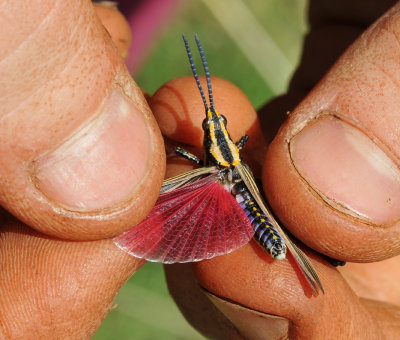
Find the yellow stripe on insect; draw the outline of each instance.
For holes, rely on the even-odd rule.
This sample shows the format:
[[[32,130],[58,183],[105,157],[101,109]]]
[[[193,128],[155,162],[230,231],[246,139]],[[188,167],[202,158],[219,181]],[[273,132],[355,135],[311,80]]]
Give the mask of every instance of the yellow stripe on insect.
[[[239,151],[236,145],[232,141],[227,131],[224,123],[222,120],[214,121],[215,117],[221,117],[217,110],[208,110],[207,115],[209,126],[209,137],[211,141],[211,145],[209,151],[214,158],[218,163],[221,166],[227,167],[231,166],[235,166],[239,164],[241,160],[240,159]],[[228,147],[230,155],[232,161],[226,159],[221,149],[220,145],[224,145]],[[223,133],[223,140],[217,140],[216,131],[217,130]]]
[[[229,140],[229,138],[230,138],[225,126],[224,126],[222,122],[221,121],[221,126],[223,130],[222,130],[224,135],[227,140]]]
[[[214,158],[218,160],[218,155],[214,152],[211,153]]]
[[[229,163],[227,162],[226,161],[222,155],[220,148],[218,147],[219,146],[215,147],[216,144],[213,144],[211,147],[210,151],[212,155],[217,161],[217,162],[223,166],[229,166]],[[210,133],[210,136],[212,137],[215,135]],[[212,140],[213,142],[213,139]]]

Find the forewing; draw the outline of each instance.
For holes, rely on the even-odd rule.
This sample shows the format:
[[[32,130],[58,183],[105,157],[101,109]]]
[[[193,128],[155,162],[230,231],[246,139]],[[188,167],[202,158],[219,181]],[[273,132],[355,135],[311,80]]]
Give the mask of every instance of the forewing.
[[[265,204],[263,199],[252,174],[248,168],[240,164],[236,167],[242,179],[245,183],[247,187],[259,206],[267,217],[273,224],[276,229],[285,241],[287,248],[293,256],[313,290],[318,294],[318,290],[317,287],[319,287],[324,294],[324,290],[319,278],[319,277],[310,261],[303,251],[296,246],[289,238],[276,220],[273,215]]]
[[[231,252],[247,243],[253,235],[253,229],[247,217],[232,195],[222,186],[214,174],[181,187],[161,194],[154,207],[146,219],[138,225],[113,239],[120,248],[137,257],[156,262],[170,263],[199,261]]]
[[[174,190],[187,184],[197,180],[200,177],[211,174],[216,174],[218,171],[214,165],[210,167],[204,167],[198,168],[170,178],[164,180],[161,190],[161,193],[163,193]]]

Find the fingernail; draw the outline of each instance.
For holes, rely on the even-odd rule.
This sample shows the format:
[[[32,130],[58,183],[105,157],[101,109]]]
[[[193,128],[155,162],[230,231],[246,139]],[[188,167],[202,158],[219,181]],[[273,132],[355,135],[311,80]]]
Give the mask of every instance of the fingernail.
[[[113,207],[126,201],[133,195],[144,180],[150,168],[152,149],[151,136],[143,115],[139,112],[133,101],[120,88],[116,85],[100,108],[96,117],[55,150],[41,156],[33,162],[33,180],[36,185],[47,197],[68,209],[80,211],[89,211]]]
[[[270,339],[268,340],[280,339],[278,340],[288,339],[289,325],[288,319],[281,317],[256,311],[228,301],[205,291],[204,292],[215,306],[230,320],[245,339],[259,340]]]
[[[397,166],[385,152],[365,134],[355,127],[333,116],[327,115],[321,117],[312,123],[308,125],[290,140],[290,153],[294,166],[307,183],[332,207],[342,212],[380,226],[387,226],[400,218],[400,172]]]

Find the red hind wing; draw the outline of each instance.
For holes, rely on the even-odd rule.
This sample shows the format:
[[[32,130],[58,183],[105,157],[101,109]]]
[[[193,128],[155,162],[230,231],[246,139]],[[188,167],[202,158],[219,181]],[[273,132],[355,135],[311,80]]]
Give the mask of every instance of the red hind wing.
[[[246,215],[235,199],[219,182],[215,176],[209,176],[167,193],[161,194],[154,207],[146,219],[138,225],[118,236],[113,240],[120,248],[137,257],[156,262],[170,263],[199,261],[228,253],[235,250],[248,242],[253,235],[254,231]]]

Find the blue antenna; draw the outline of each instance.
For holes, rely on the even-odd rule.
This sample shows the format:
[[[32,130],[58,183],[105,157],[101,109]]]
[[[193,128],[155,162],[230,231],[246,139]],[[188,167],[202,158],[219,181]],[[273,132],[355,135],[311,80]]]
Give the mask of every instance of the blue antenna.
[[[185,35],[182,35],[185,45],[192,70],[194,76],[199,90],[201,94],[205,108],[206,112],[208,111],[208,107],[204,93],[199,79],[195,65],[193,61],[192,54],[189,46],[188,41]]]
[[[200,40],[197,34],[195,34],[195,37],[198,48],[202,61],[206,76],[208,89],[209,96],[210,106],[212,109],[215,109],[213,99],[211,84],[210,75],[207,62],[206,59]]]

